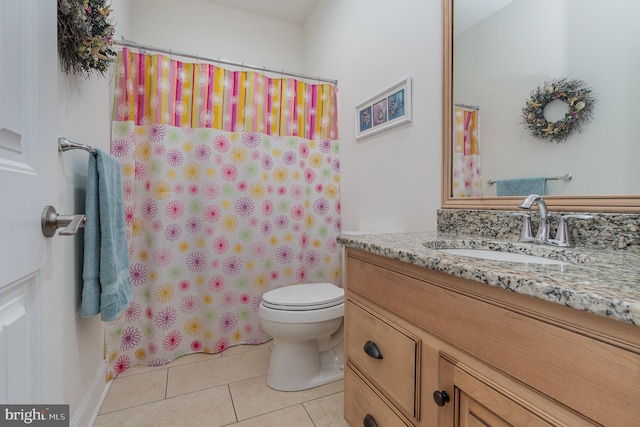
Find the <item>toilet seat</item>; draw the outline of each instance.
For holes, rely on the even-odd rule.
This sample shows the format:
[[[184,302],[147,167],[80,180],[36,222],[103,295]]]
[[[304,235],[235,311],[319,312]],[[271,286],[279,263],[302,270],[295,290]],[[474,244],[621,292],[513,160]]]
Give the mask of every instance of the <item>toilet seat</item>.
[[[319,310],[337,306],[344,303],[344,290],[330,283],[307,283],[274,289],[265,293],[262,298],[262,305],[267,308],[286,311],[302,311]]]

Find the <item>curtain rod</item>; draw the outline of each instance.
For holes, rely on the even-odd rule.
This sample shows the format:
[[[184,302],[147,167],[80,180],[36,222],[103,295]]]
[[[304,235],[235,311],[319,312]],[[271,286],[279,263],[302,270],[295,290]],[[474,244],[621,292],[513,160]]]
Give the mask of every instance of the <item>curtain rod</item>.
[[[204,57],[196,54],[191,54],[147,45],[143,45],[123,38],[114,42],[118,45],[162,53],[170,55],[175,55],[194,59],[246,68],[266,72],[270,72],[295,77],[319,81],[330,83],[337,86],[338,82],[336,79],[332,79],[310,76],[300,73],[296,73],[283,70],[275,69],[262,66],[256,66],[234,61],[217,58]]]
[[[460,107],[472,109],[477,110],[481,109],[480,108],[479,106],[466,104],[459,103],[455,103],[455,106]]]

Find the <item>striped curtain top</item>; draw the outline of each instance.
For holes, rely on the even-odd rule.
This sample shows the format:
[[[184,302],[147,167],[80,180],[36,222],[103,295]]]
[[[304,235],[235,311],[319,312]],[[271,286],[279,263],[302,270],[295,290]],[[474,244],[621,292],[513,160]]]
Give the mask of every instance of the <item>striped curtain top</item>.
[[[479,129],[478,116],[480,112],[476,109],[468,109],[470,108],[455,106],[455,131],[454,136],[455,140],[453,146],[454,153],[469,155],[480,154],[479,139],[478,133]]]
[[[136,125],[165,124],[178,127],[211,128],[233,132],[256,132],[277,136],[297,136],[309,139],[338,139],[337,116],[337,87],[330,84],[311,84],[291,78],[271,78],[257,72],[245,71],[231,71],[211,64],[182,62],[160,54],[133,53],[125,47],[117,56],[113,117],[114,121],[134,121]]]

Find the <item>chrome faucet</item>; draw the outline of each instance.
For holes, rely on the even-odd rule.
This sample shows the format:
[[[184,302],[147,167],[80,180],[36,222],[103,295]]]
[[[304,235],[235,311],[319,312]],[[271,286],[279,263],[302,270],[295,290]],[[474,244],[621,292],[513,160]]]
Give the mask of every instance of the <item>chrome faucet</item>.
[[[519,205],[519,208],[529,210],[531,209],[534,203],[537,204],[540,217],[540,221],[536,235],[534,239],[535,243],[548,243],[549,239],[549,214],[547,206],[541,195],[531,194]]]

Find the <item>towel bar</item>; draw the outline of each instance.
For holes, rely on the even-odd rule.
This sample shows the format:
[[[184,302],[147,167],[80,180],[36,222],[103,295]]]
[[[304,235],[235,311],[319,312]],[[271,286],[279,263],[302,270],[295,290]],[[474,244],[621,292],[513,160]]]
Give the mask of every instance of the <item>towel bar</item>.
[[[567,182],[572,180],[572,175],[570,174],[566,174],[561,176],[548,177],[544,178],[548,181],[551,180],[562,180],[567,181]],[[492,185],[496,183],[498,181],[491,179],[487,180],[487,184]]]
[[[46,206],[42,212],[41,219],[42,230],[45,237],[51,237],[55,235],[55,233],[58,228],[65,228],[57,234],[61,235],[72,235],[76,234],[79,228],[85,227],[86,223],[86,216],[81,214],[77,215],[59,215],[53,206]]]
[[[77,143],[69,140],[65,137],[58,137],[58,145],[59,151],[63,152],[74,149],[79,149],[91,152],[95,149],[89,145]]]

